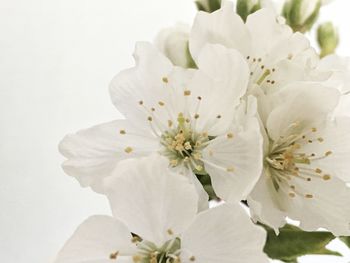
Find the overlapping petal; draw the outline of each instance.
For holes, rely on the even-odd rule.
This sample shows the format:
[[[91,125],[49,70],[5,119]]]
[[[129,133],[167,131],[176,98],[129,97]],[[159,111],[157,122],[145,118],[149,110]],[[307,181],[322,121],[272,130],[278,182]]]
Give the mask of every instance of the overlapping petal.
[[[199,214],[182,236],[182,247],[181,260],[185,263],[195,262],[208,263],[216,262],[225,263],[243,263],[258,262],[256,263],[268,262],[267,256],[262,252],[262,248],[265,242],[266,234],[264,230],[259,227],[252,224],[248,216],[238,204],[225,204],[206,211]]]
[[[110,175],[115,168],[119,161],[127,158],[144,156],[154,152],[159,148],[159,143],[154,135],[149,130],[138,127],[126,120],[118,120],[98,125],[88,129],[82,130],[75,134],[69,134],[61,141],[59,147],[60,151],[67,159],[63,164],[63,168],[66,173],[77,178],[82,186],[93,186],[94,190],[99,190],[99,185],[102,179]]]
[[[132,256],[135,250],[135,245],[131,243],[132,236],[125,224],[109,216],[92,216],[81,224],[59,253],[54,263],[104,263],[111,262],[111,257],[118,257],[118,262],[126,262],[124,263],[132,262]]]
[[[105,180],[106,192],[110,202],[114,216],[122,220],[129,228],[134,233],[136,233],[144,239],[151,241],[158,245],[162,245],[168,240],[176,237],[191,223],[198,210],[198,196],[194,186],[186,176],[171,171],[168,166],[168,161],[160,156],[155,155],[153,156],[136,160],[126,160],[120,163],[114,175]]]
[[[262,167],[262,139],[257,120],[251,117],[250,123],[244,129],[241,127],[232,127],[225,135],[219,136],[210,142],[210,143],[203,153],[203,160],[205,164],[206,171],[210,174],[213,186],[218,196],[225,200],[238,201],[245,199],[256,183],[261,173]]]

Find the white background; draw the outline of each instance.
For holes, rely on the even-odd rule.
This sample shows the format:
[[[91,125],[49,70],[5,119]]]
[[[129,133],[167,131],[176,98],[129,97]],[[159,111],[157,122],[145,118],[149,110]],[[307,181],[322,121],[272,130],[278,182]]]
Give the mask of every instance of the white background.
[[[161,28],[173,25],[178,21],[191,22],[195,14],[195,8],[192,0],[36,0],[0,0],[0,192],[0,263],[50,263],[55,254],[80,222],[90,215],[109,213],[109,208],[105,198],[80,187],[77,182],[63,173],[60,167],[62,159],[57,150],[58,141],[67,133],[102,122],[121,117],[110,102],[107,88],[110,80],[117,72],[134,64],[131,55],[136,41],[141,40],[151,41]],[[336,0],[322,12],[322,20],[332,19],[340,28],[342,40],[339,50],[339,54],[350,55],[350,2],[345,0]],[[308,257],[300,262],[349,262],[343,259]],[[349,260],[349,253],[339,242],[331,246],[346,252]]]

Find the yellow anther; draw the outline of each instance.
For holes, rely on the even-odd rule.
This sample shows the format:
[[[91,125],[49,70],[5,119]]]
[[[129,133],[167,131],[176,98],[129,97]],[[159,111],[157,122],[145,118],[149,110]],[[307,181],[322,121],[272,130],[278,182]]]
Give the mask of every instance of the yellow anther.
[[[184,92],[184,96],[190,96],[191,95],[191,91],[189,90],[185,90]]]
[[[184,148],[187,150],[191,150],[192,148],[191,144],[189,143],[191,142],[187,142],[184,144]]]
[[[313,198],[313,195],[311,194],[306,194],[305,197],[309,199]]]
[[[167,232],[169,235],[173,235],[174,234],[172,230],[173,229],[168,229]]]
[[[199,153],[196,153],[192,154],[192,155],[195,160],[200,160],[201,158],[201,154]]]
[[[228,133],[227,136],[228,139],[232,139],[234,137],[233,133]]]
[[[160,101],[157,103],[161,106],[164,106],[166,104],[164,102]]]
[[[130,147],[126,147],[124,150],[125,152],[129,154],[130,153],[134,150]]]
[[[293,192],[289,193],[289,197],[294,198],[296,196],[295,193],[291,193]]]
[[[109,257],[111,260],[116,260],[119,253],[119,251],[118,251],[114,253],[111,253]]]
[[[151,122],[153,119],[150,115],[147,119],[147,120]]]
[[[234,167],[230,166],[232,167],[229,167],[225,170],[228,172],[234,172]]]
[[[126,131],[122,129],[121,131],[120,129],[120,134],[124,135],[125,133],[126,135]]]
[[[177,166],[178,162],[178,160],[174,159],[172,160],[170,160],[170,164],[173,166]]]
[[[334,152],[330,151],[327,151],[325,154],[325,156],[328,156],[332,154]]]
[[[331,176],[327,174],[326,173],[323,177],[323,181],[324,179],[326,181],[331,179]]]
[[[163,77],[162,80],[164,83],[168,83],[169,81],[167,77]]]
[[[321,172],[322,174],[322,170],[318,168],[317,169],[316,167],[315,172],[320,174]]]

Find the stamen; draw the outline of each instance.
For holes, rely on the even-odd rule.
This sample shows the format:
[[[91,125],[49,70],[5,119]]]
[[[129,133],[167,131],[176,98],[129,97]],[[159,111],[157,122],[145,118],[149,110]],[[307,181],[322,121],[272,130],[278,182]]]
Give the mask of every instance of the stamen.
[[[115,252],[110,254],[109,258],[112,260],[116,260],[119,253],[119,251],[117,251]]]
[[[127,153],[129,154],[134,150],[130,147],[127,147],[123,150]]]

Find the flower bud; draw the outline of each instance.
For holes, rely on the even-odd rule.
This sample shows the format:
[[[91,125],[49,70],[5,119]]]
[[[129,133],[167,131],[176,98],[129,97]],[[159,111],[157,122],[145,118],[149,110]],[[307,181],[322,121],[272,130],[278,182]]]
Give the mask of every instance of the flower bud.
[[[319,46],[320,46],[321,52],[320,56],[323,57],[334,53],[336,48],[337,48],[339,42],[339,38],[337,30],[331,22],[327,22],[322,24],[318,27],[317,34],[317,38]]]
[[[298,31],[304,33],[312,28],[318,17],[320,9],[324,1],[318,0],[287,0],[284,5],[283,10],[283,15],[286,19],[287,24],[291,26],[294,31]]]
[[[261,9],[261,1],[259,0],[237,0],[236,7],[236,11],[241,17],[245,22],[248,16],[249,15],[255,12],[260,9]]]
[[[196,3],[198,10],[208,12],[210,13],[215,11],[219,9],[220,9],[221,5],[221,0],[196,0]]]
[[[194,62],[189,51],[189,33],[190,29],[187,25],[179,24],[170,28],[164,29],[159,33],[155,41],[155,43],[163,54],[171,61],[174,65],[186,68],[192,68],[196,66]]]

